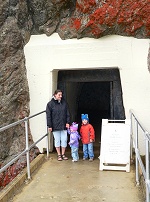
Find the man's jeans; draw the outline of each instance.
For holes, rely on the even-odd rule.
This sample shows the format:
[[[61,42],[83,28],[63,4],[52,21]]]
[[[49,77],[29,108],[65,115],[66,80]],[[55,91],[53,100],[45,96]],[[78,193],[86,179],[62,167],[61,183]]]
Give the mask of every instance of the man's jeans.
[[[88,156],[90,158],[94,158],[93,145],[93,143],[88,143],[90,144],[83,144],[83,158],[88,159]]]
[[[79,148],[71,146],[71,155],[74,161],[78,161],[79,160],[78,149]]]

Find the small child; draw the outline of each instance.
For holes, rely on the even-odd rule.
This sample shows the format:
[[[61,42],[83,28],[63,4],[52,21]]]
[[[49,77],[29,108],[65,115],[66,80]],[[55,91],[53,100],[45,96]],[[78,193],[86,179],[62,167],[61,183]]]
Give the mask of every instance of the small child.
[[[83,145],[83,160],[84,160],[88,159],[89,156],[89,160],[89,161],[93,161],[94,160],[93,143],[95,140],[95,132],[93,127],[89,122],[88,114],[81,114],[82,126],[81,124],[80,132],[81,138]]]
[[[77,124],[73,122],[69,129],[68,130],[68,134],[70,134],[70,140],[69,144],[71,148],[71,155],[73,159],[72,160],[73,162],[77,162],[79,159],[78,151],[79,145],[79,141],[80,137],[78,131],[77,132],[78,128],[78,124]]]

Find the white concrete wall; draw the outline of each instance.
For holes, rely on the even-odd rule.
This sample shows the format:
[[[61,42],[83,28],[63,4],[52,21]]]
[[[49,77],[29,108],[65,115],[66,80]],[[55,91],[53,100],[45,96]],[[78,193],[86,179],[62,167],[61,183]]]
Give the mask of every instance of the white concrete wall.
[[[150,131],[149,116],[150,118],[150,76],[147,65],[147,58],[150,39],[136,39],[131,37],[113,36],[108,36],[98,39],[85,38],[81,39],[77,39],[61,40],[59,36],[56,33],[49,37],[45,35],[33,35],[28,43],[25,47],[25,51],[27,74],[29,84],[30,96],[30,111],[31,115],[36,113],[45,109],[47,103],[50,99],[57,83],[57,71],[60,69],[67,69],[108,68],[119,67],[123,93],[123,101],[125,109],[126,117],[129,118],[129,109],[133,109],[138,117],[140,118],[141,122],[148,131]],[[39,118],[30,122],[31,130],[34,140],[38,139],[43,134],[46,132],[45,119]],[[38,145],[41,151],[46,147],[44,141]]]

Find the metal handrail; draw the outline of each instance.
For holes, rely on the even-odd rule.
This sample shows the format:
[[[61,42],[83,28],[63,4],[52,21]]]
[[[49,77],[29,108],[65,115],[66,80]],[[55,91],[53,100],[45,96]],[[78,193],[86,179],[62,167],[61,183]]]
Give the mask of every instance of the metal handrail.
[[[0,173],[2,173],[4,171],[17,160],[23,155],[26,154],[27,164],[27,169],[28,179],[31,179],[30,170],[29,152],[31,149],[32,148],[43,139],[46,137],[46,141],[47,155],[47,159],[49,156],[49,149],[48,138],[49,140],[48,134],[49,136],[48,132],[31,145],[29,146],[28,130],[29,130],[28,126],[28,122],[30,119],[42,114],[46,112],[47,111],[42,111],[38,113],[28,117],[26,117],[23,119],[13,123],[6,126],[4,126],[0,128],[0,132],[1,132],[8,129],[18,125],[24,122],[25,124],[26,143],[26,149],[22,152],[19,154],[4,166],[0,169]]]
[[[140,166],[142,173],[144,177],[146,188],[146,202],[150,202],[150,167],[149,162],[150,164],[150,155],[149,157],[150,149],[150,134],[140,123],[137,117],[133,111],[134,110],[130,110],[131,124],[131,131],[132,141],[134,145],[135,149],[135,153],[136,169],[136,182],[138,186],[139,184],[139,166]],[[143,138],[145,141],[145,148],[146,154],[145,152],[146,158],[145,156],[146,161],[146,165],[143,164],[140,154],[139,143],[138,138],[139,140],[139,128],[141,129],[143,134]],[[134,120],[135,126],[133,123]]]

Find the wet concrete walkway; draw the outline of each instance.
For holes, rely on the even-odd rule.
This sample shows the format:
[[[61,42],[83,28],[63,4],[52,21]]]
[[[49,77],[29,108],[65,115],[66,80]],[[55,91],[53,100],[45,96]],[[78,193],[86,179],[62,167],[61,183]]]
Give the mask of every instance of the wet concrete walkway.
[[[50,153],[50,159],[45,161],[41,166],[32,176],[32,180],[21,189],[18,193],[11,201],[16,202],[73,202],[136,202],[143,202],[142,195],[138,187],[135,186],[135,175],[134,166],[131,166],[131,172],[129,173],[124,172],[120,171],[99,171],[99,160],[97,156],[93,162],[83,161],[82,158],[77,162],[72,162],[70,156],[68,161],[58,162],[56,158],[56,153]]]

